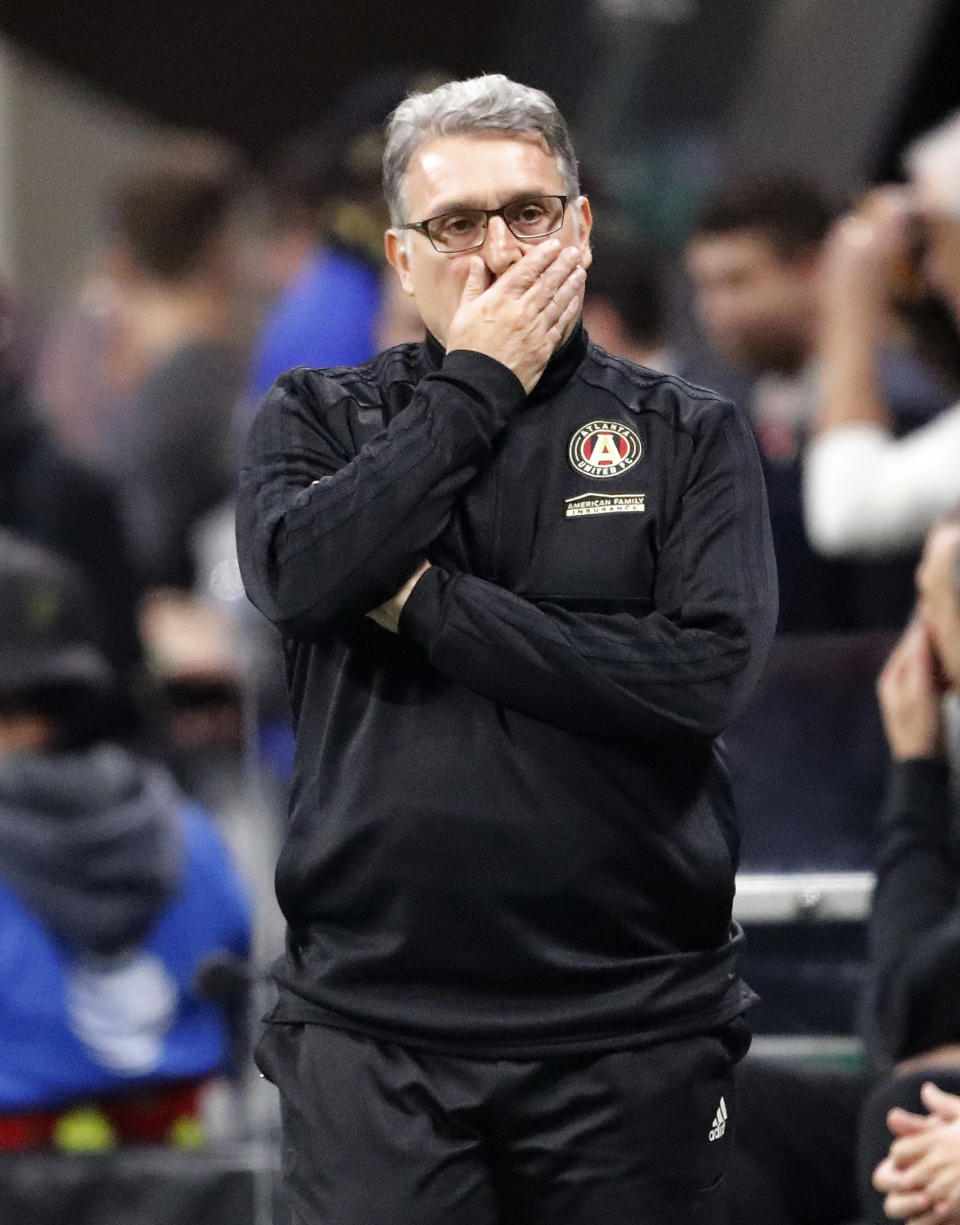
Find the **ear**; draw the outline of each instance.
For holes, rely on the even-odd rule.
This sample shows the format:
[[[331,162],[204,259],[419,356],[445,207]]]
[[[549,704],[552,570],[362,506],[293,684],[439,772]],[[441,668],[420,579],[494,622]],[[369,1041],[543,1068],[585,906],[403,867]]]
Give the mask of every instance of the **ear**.
[[[390,227],[385,233],[385,252],[388,263],[396,270],[403,291],[410,296],[414,296],[409,257],[409,244],[407,240],[408,232],[400,232]]]
[[[593,222],[591,206],[589,200],[586,196],[580,196],[573,202],[576,240],[581,249],[583,267],[587,269],[592,261],[592,253],[590,247],[589,240]]]

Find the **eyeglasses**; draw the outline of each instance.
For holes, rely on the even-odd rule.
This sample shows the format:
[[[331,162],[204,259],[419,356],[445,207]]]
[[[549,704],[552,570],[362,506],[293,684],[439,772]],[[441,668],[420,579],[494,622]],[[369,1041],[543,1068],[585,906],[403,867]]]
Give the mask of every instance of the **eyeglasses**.
[[[562,227],[568,197],[563,195],[546,195],[517,200],[497,209],[467,209],[452,211],[415,223],[408,223],[394,227],[399,230],[415,230],[426,236],[438,252],[455,253],[478,248],[484,244],[489,220],[499,215],[514,236],[522,240],[541,238],[556,232]]]

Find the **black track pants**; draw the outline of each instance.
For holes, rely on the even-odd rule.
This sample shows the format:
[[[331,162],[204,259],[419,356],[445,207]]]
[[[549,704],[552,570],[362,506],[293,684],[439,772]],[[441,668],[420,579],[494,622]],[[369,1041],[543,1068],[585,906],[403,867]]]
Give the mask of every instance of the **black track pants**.
[[[735,1119],[733,1068],[748,1043],[746,1025],[739,1019],[716,1033],[615,1053],[532,1060],[478,1060],[433,1054],[319,1025],[269,1024],[256,1052],[258,1066],[280,1089],[283,1127],[283,1181],[292,1225],[724,1225],[726,1176]]]

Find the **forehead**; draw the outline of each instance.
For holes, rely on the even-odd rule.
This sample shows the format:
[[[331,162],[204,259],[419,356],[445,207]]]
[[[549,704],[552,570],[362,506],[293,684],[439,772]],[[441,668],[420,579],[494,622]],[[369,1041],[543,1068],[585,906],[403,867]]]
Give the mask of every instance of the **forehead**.
[[[477,207],[497,207],[520,194],[563,194],[563,179],[555,157],[539,136],[492,134],[444,137],[422,145],[412,155],[405,176],[405,195],[410,212],[413,217],[429,216],[451,205],[465,205]]]
[[[692,239],[687,249],[687,263],[693,273],[707,277],[724,275],[732,272],[751,273],[787,271],[790,267],[779,255],[772,242],[762,231],[750,229],[724,233],[699,235]]]
[[[695,281],[706,283],[736,278],[741,281],[777,281],[793,277],[797,270],[781,258],[770,239],[759,231],[745,230],[722,234],[698,236],[689,243],[686,255],[687,268]]]

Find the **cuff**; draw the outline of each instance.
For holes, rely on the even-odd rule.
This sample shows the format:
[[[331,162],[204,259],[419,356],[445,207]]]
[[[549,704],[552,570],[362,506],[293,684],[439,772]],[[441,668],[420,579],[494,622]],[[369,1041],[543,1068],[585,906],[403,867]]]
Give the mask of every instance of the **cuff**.
[[[401,636],[417,642],[426,649],[442,623],[445,591],[452,578],[441,566],[431,565],[416,583],[401,612],[398,623],[398,630]]]
[[[490,356],[471,350],[455,350],[446,354],[437,375],[453,383],[470,394],[473,399],[483,401],[499,410],[499,414],[503,420],[514,410],[521,406],[526,397],[523,385],[517,376],[503,364]]]
[[[950,807],[949,778],[949,765],[943,758],[916,758],[892,763],[888,788],[881,819],[882,826],[886,831],[903,822],[924,827],[937,834],[948,835]]]

